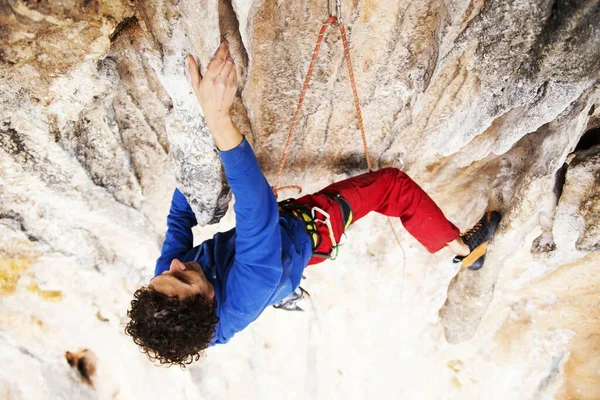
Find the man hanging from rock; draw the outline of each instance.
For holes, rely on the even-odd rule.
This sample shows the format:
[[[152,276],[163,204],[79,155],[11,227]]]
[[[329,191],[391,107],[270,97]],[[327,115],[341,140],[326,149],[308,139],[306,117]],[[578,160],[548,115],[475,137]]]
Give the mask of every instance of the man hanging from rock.
[[[424,191],[399,169],[387,168],[335,183],[314,194],[278,204],[249,144],[233,123],[229,113],[236,91],[236,68],[228,50],[228,43],[223,41],[202,79],[194,58],[189,55],[189,68],[194,92],[204,112],[205,121],[219,150],[227,180],[236,199],[234,207],[237,228],[218,234],[193,248],[192,227],[196,225],[196,217],[180,190],[175,190],[167,222],[168,228],[160,257],[157,261],[154,278],[145,286],[136,291],[128,315],[131,319],[125,330],[150,358],[164,364],[184,365],[198,359],[202,351],[212,345],[225,343],[255,320],[268,307],[274,305],[285,308],[297,297],[304,267],[327,260],[347,227],[372,211],[400,219],[405,227],[429,252],[434,253],[446,246],[456,255],[455,260],[474,270],[482,268],[487,244],[494,233],[500,218],[498,212],[488,212],[473,229],[462,235]]]

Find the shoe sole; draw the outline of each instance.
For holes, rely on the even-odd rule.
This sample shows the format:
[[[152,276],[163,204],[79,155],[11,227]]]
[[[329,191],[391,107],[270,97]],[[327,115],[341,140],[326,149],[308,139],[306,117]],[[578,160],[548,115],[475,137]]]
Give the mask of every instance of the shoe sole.
[[[493,228],[487,240],[476,248],[467,256],[461,261],[463,266],[471,270],[478,270],[482,268],[484,263],[484,258],[487,251],[487,246],[489,242],[494,236],[498,226],[502,217],[499,212],[486,212],[487,220],[493,224]],[[479,259],[482,261],[478,263]]]
[[[485,254],[468,267],[466,268],[473,271],[476,271],[482,268],[485,262]]]
[[[486,254],[488,242],[486,241],[473,250],[472,252],[461,261],[464,268],[470,268],[472,265],[474,263],[480,258]],[[482,267],[477,268],[478,269]]]

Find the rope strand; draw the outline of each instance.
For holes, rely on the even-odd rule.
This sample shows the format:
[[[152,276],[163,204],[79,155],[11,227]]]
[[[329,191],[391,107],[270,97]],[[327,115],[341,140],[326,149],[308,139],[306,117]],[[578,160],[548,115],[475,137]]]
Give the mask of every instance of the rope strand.
[[[330,25],[337,25],[338,21],[337,17],[330,17],[324,21],[320,30],[306,77],[304,83],[288,135],[276,177],[275,186],[271,188],[277,198],[278,192],[287,189],[296,189],[300,193],[302,190],[300,186],[295,185],[279,186],[281,176],[296,127],[298,123],[304,100],[312,75],[324,36],[327,30]],[[363,144],[368,171],[373,171],[371,160],[369,153],[360,105],[352,64],[345,26],[341,22],[339,25],[343,44],[344,52],[353,94],[354,102]],[[390,218],[388,217],[388,222],[395,238],[397,242],[402,249],[404,255],[404,250]],[[402,269],[404,271],[404,261]]]
[[[284,167],[295,130],[297,126],[305,97],[312,75],[324,36],[329,26],[337,23],[337,17],[329,17],[323,24],[320,30],[306,77],[304,83],[288,135],[276,177],[275,184],[272,188],[276,198],[279,191],[286,189],[293,188],[301,192],[302,189],[298,186],[294,185],[280,187],[280,180]],[[372,172],[372,165],[370,160],[361,110],[352,65],[345,26],[340,24],[340,30],[343,43],[344,52],[353,94],[361,135],[367,163],[368,170]]]
[[[355,106],[356,110],[364,148],[368,171],[370,172],[373,171],[368,149],[360,105],[354,77],[352,65],[346,33],[345,26],[341,23],[340,28],[343,43],[345,56],[347,63],[348,70],[353,93]]]

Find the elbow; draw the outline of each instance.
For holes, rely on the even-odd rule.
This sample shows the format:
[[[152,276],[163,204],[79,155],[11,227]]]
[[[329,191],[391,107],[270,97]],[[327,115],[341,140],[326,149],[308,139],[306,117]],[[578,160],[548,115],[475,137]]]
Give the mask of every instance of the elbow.
[[[278,287],[280,283],[283,276],[283,267],[281,263],[263,263],[249,266],[263,283],[264,283],[265,287],[270,287],[274,289]]]
[[[260,260],[254,260],[251,263],[238,260],[229,272],[227,288],[235,293],[235,298],[241,298],[246,299],[245,304],[249,306],[249,302],[256,305],[266,303],[278,289],[284,276],[283,269],[281,263],[265,263]]]

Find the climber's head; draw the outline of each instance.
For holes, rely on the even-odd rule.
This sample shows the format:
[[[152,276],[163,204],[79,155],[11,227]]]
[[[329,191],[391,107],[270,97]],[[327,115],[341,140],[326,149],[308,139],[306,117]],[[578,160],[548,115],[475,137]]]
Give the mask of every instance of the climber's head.
[[[169,270],[165,271],[151,280],[149,286],[155,289],[155,290],[168,296],[175,296],[182,299],[198,294],[208,299],[214,299],[214,287],[206,277],[203,272],[201,266],[196,262],[191,262],[183,263],[175,258],[171,263]]]
[[[127,315],[130,319],[125,330],[150,358],[163,364],[184,366],[199,358],[202,351],[208,347],[215,333],[215,327],[219,320],[216,314],[216,302],[214,298],[214,288],[205,276],[199,264],[194,262],[182,263],[178,260],[173,260],[169,270],[151,280],[149,285],[136,290]]]

